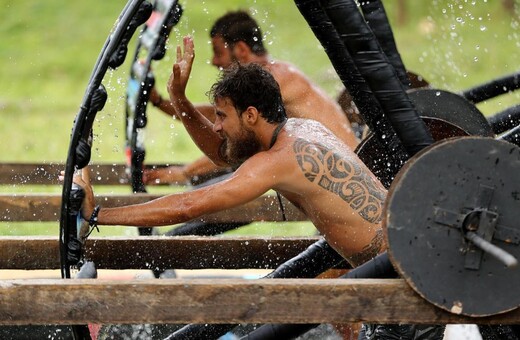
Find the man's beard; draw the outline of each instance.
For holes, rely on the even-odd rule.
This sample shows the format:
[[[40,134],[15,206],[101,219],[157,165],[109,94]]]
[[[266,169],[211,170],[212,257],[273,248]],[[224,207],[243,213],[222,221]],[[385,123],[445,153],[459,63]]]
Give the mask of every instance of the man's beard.
[[[241,134],[237,137],[232,139],[228,137],[226,141],[226,155],[229,163],[233,166],[239,166],[246,160],[252,156],[260,151],[261,146],[255,135],[253,131],[243,128]]]

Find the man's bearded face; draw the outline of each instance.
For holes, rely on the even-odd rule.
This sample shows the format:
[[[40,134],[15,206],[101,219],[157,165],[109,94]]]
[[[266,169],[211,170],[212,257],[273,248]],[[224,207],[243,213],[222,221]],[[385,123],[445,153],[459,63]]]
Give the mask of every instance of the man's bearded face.
[[[252,156],[260,151],[261,146],[254,133],[254,132],[245,127],[240,119],[240,128],[238,133],[234,136],[226,135],[226,155],[228,160],[234,165],[239,165]]]

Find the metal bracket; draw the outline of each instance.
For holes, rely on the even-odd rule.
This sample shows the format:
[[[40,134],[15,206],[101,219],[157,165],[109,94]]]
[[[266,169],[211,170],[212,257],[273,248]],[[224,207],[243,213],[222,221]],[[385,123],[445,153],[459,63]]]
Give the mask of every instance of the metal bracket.
[[[465,254],[465,268],[471,270],[479,270],[484,252],[494,256],[508,266],[513,266],[517,264],[517,260],[509,254],[498,247],[492,244],[491,240],[496,240],[516,244],[520,244],[520,233],[512,228],[498,225],[499,214],[497,212],[490,210],[491,201],[493,196],[494,188],[480,184],[478,192],[472,207],[464,207],[465,213],[459,213],[438,207],[434,207],[434,221],[435,223],[458,229],[467,241],[467,246],[464,250]]]

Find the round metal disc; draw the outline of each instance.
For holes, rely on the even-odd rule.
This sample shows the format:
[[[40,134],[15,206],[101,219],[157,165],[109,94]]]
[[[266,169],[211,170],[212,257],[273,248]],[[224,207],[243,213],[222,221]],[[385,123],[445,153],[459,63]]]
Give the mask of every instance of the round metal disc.
[[[447,91],[436,89],[413,89],[408,92],[408,96],[414,105],[417,111],[421,117],[425,116],[427,117],[440,118],[460,127],[470,135],[493,137],[494,135],[492,128],[485,117],[477,107],[461,96]]]
[[[385,187],[389,187],[398,170],[392,167],[387,166],[387,164],[393,162],[392,158],[388,155],[386,150],[372,132],[357,146],[356,151],[357,155],[380,180]],[[422,117],[423,120],[435,141],[439,141],[447,138],[461,136],[466,136],[469,134],[461,128],[449,122],[439,118],[427,117]]]
[[[458,137],[437,143],[415,155],[402,168],[391,185],[385,205],[383,225],[386,233],[391,260],[396,268],[415,291],[431,303],[453,313],[471,316],[486,316],[504,312],[517,308],[520,304],[518,285],[520,281],[520,266],[508,267],[484,251],[476,262],[474,255],[480,251],[467,241],[462,227],[465,216],[476,209],[484,210],[497,216],[491,243],[520,260],[520,224],[517,216],[520,206],[520,148],[507,142],[481,137]]]
[[[451,137],[471,135],[489,137],[493,137],[494,135],[491,127],[484,115],[479,111],[477,107],[462,97],[456,94],[442,90],[425,88],[410,89],[407,94],[419,114],[425,123],[435,141],[439,141]],[[385,148],[373,134],[369,134],[359,145],[356,149],[356,152],[360,158],[368,167],[381,181],[387,187],[389,187],[397,171],[394,167],[388,167],[387,164],[395,162],[385,154]]]

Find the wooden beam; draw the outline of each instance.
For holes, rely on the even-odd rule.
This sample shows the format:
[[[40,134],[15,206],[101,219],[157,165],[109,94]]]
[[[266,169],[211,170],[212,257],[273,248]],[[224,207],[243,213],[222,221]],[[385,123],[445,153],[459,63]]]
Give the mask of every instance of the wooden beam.
[[[60,172],[65,169],[65,165],[61,163],[0,163],[0,184],[13,185],[24,185],[28,184],[49,185],[59,185],[58,176]],[[90,165],[91,173],[91,178],[94,184],[119,185],[129,185],[128,177],[125,164],[95,164]]]
[[[88,259],[93,261],[98,269],[153,269],[157,268],[194,269],[216,268],[221,269],[231,269],[254,268],[271,269],[297,255],[319,239],[318,237],[296,238],[206,237],[187,236],[179,237],[141,236],[136,238],[120,237],[114,237],[92,238],[88,239],[85,252]],[[60,268],[58,239],[46,237],[27,237],[0,237],[0,269],[23,269],[27,270],[46,269],[56,269]]]
[[[326,323],[365,322],[430,324],[463,323],[494,324],[520,324],[520,312],[518,308],[508,313],[482,318],[474,318],[459,316],[440,309],[432,305],[415,293],[403,280],[377,279],[266,279],[253,280],[215,279],[134,280],[124,281],[83,279],[79,280],[36,279],[32,280],[5,280],[0,282],[0,324],[6,325],[39,324],[75,324],[98,323],[106,324],[175,323]]]
[[[61,195],[53,194],[27,194],[23,193],[14,195],[0,195],[0,221],[6,221],[15,222],[19,221],[58,222],[60,217],[61,205]],[[98,202],[102,203],[102,206],[112,207],[130,204],[139,204],[160,197],[159,195],[139,194],[133,195],[100,195],[96,198]]]
[[[58,222],[59,220],[61,205],[61,195],[31,194],[20,194],[18,195],[0,195],[0,221],[49,221]],[[202,217],[198,220],[210,222],[241,222],[264,221],[283,221],[283,216],[276,196],[266,195],[259,198],[242,206]],[[141,194],[131,194],[127,195],[98,195],[96,199],[102,207],[112,207],[125,205],[142,203],[162,196],[161,195]],[[303,221],[308,218],[292,204],[285,200],[284,201],[285,214],[288,221]]]
[[[59,185],[58,174],[65,169],[65,165],[61,163],[0,163],[0,185]],[[111,164],[102,164],[90,164],[89,167],[91,171],[91,179],[94,185],[121,185],[130,186],[129,176],[126,172],[127,165],[115,163]],[[207,175],[202,175],[192,179],[192,185],[196,185],[202,183],[208,179],[227,173],[227,169],[221,171],[217,171]],[[144,168],[160,168],[172,165],[182,166],[182,163],[173,163],[171,164],[146,164]],[[164,186],[169,184],[160,184]]]
[[[10,163],[0,163],[0,185],[58,185],[62,184],[58,180],[59,172],[65,169],[64,163],[18,163],[12,162]],[[89,168],[91,171],[91,180],[94,185],[126,185],[130,187],[129,177],[126,171],[127,165],[118,163],[108,164],[100,163],[102,164],[90,164]],[[164,167],[170,165],[182,165],[181,164],[147,164],[145,168]]]

